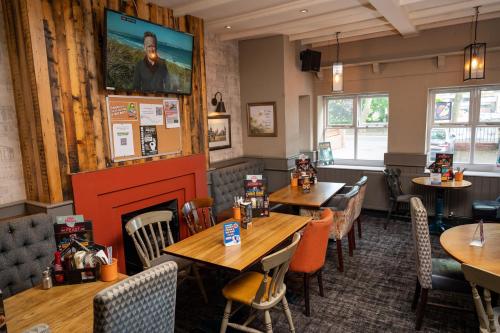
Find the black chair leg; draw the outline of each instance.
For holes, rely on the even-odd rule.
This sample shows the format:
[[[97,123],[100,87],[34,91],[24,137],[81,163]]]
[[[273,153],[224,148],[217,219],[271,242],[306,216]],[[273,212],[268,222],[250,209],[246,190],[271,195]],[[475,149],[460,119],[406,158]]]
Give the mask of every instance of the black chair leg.
[[[322,269],[319,269],[317,273],[317,277],[319,288],[319,293],[321,297],[324,297],[324,291],[322,277]]]
[[[309,286],[310,276],[308,273],[304,273],[304,290],[305,308],[305,312],[306,316],[310,317],[310,311],[309,292]]]
[[[341,239],[336,239],[337,252],[338,256],[338,270],[341,272],[343,272],[344,268],[343,263],[343,259],[342,250]]]
[[[388,224],[391,218],[392,213],[395,207],[396,202],[391,202],[389,206],[389,209],[386,221],[384,227],[384,229],[387,229]]]
[[[361,220],[360,215],[357,219],[358,231],[358,235],[361,240],[362,237],[361,224]]]
[[[413,312],[415,310],[418,303],[418,300],[420,296],[421,288],[418,278],[417,278],[416,282],[416,286],[414,295],[411,309],[412,309]]]
[[[424,288],[421,288],[420,302],[419,303],[417,309],[416,319],[415,330],[419,331],[421,328],[426,305],[427,303],[428,289]]]

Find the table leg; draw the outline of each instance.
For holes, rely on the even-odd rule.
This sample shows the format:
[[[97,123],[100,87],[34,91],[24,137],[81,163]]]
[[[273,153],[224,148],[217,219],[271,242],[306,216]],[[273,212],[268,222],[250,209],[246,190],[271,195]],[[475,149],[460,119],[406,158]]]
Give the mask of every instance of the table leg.
[[[431,234],[440,235],[446,228],[445,224],[443,223],[444,199],[444,189],[436,189],[435,213],[434,221],[429,226],[430,232]]]

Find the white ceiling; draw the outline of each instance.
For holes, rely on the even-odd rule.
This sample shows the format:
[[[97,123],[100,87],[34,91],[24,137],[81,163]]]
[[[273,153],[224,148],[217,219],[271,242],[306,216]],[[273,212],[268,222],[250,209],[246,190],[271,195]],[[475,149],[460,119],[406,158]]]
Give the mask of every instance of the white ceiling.
[[[416,35],[422,30],[472,21],[475,6],[481,6],[479,20],[500,17],[500,0],[151,0],[150,2],[173,9],[175,16],[190,14],[204,19],[206,31],[219,35],[222,40],[238,40],[256,38],[281,34],[289,36],[290,40],[300,40],[302,44],[309,44],[316,47],[334,43],[335,33],[340,31],[340,39],[344,42],[398,34],[406,38]]]

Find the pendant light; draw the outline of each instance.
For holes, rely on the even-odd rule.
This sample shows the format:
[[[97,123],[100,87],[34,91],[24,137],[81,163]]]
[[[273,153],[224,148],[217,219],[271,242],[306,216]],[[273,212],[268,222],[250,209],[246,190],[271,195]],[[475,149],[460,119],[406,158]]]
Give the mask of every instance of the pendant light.
[[[343,66],[342,62],[339,61],[340,47],[339,40],[339,36],[340,32],[336,32],[336,41],[337,45],[336,62],[333,63],[332,68],[332,91],[335,92],[342,92],[343,90]]]
[[[466,47],[464,49],[464,81],[472,79],[485,79],[485,63],[486,47],[486,43],[476,43],[477,33],[478,18],[479,12],[479,7],[475,7],[475,19],[473,24],[474,34],[474,42]]]

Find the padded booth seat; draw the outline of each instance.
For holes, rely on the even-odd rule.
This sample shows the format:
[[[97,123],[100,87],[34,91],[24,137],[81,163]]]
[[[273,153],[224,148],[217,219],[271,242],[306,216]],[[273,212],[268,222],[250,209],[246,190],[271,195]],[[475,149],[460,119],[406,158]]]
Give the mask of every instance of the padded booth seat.
[[[39,284],[41,280],[42,273],[50,264],[54,257],[54,253],[56,249],[52,216],[45,214],[37,214],[28,216],[21,217],[0,221],[0,287],[4,298],[8,297]]]
[[[473,217],[474,221],[479,221],[481,218],[485,221],[500,221],[500,196],[495,201],[489,200],[475,200],[472,205],[473,209]]]
[[[243,182],[246,175],[264,174],[264,164],[262,160],[258,159],[250,159],[252,160],[242,161],[236,164],[217,168],[210,173],[211,181],[211,195],[214,199],[213,211],[217,221],[220,221],[232,217],[232,208],[235,195],[236,196],[243,196]]]

